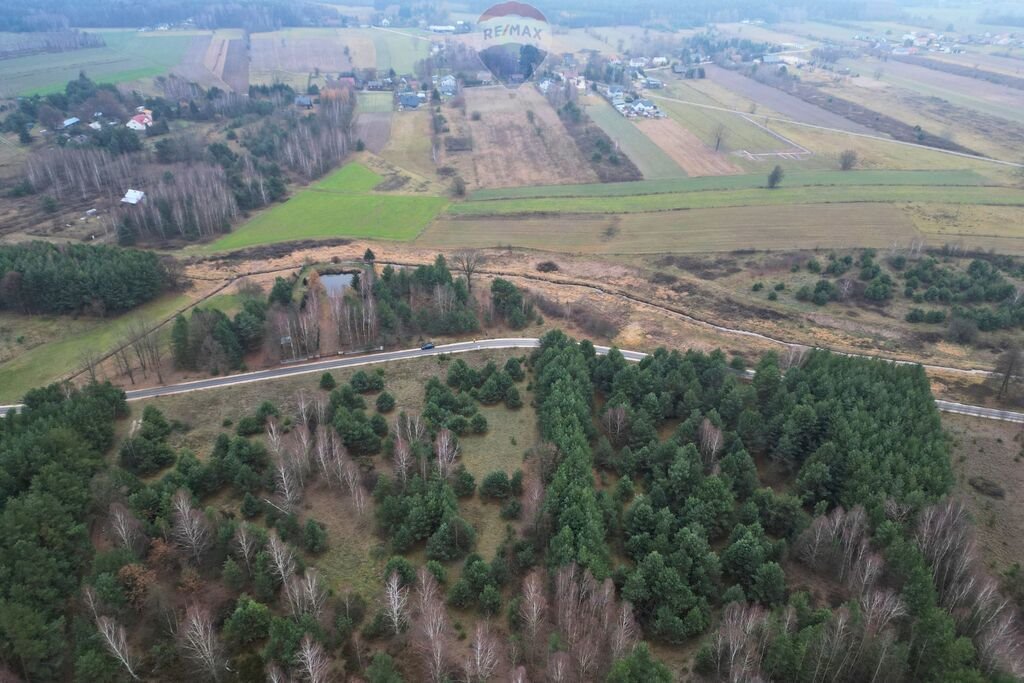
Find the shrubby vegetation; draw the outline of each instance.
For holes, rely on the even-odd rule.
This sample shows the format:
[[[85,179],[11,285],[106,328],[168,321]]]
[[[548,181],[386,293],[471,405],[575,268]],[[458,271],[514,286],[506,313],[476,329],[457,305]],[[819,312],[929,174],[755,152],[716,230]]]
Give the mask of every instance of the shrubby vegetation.
[[[600,357],[592,345],[552,331],[527,360],[478,366],[446,358],[447,374],[426,382],[424,411],[384,416],[372,408],[395,410],[381,373],[359,372],[327,393],[313,386],[286,404],[267,401],[237,423],[238,435],[220,434],[206,458],[171,446],[177,425],[150,406],[118,452],[119,466],[91,481],[113,441],[113,418],[124,413],[123,394],[98,385],[69,396],[56,386],[28,396],[26,414],[0,421],[5,525],[3,603],[0,648],[21,673],[45,680],[72,665],[59,659],[64,642],[74,642],[74,673],[91,681],[189,666],[213,679],[228,670],[255,679],[269,671],[307,678],[310,662],[363,674],[371,680],[486,680],[508,672],[540,680],[551,670],[576,680],[670,680],[640,637],[677,645],[704,639],[693,666],[705,680],[1000,680],[1019,672],[1016,625],[972,543],[964,507],[944,500],[952,484],[948,448],[922,369],[814,352],[782,371],[773,355],[760,360],[752,383],[743,382],[724,353],[657,351],[638,364],[628,363],[616,349]],[[338,548],[326,525],[306,512],[305,493],[313,485],[328,487],[358,522],[375,525],[382,547],[383,591],[372,604],[327,584],[315,565]],[[476,481],[463,464],[486,425],[477,404],[504,402],[528,380],[543,442],[529,446],[519,470],[503,466]],[[477,493],[508,525],[493,557],[483,557],[462,506]],[[110,544],[89,562],[86,515],[103,514]],[[786,492],[764,486],[757,463],[788,479]],[[177,639],[149,626],[169,613],[178,620]],[[449,608],[491,618],[463,626]],[[209,656],[200,656],[188,640],[205,633]],[[70,528],[67,538],[35,533],[43,528]],[[81,602],[68,603],[82,582]],[[127,627],[145,635],[125,639]],[[403,652],[395,660],[374,652]]]

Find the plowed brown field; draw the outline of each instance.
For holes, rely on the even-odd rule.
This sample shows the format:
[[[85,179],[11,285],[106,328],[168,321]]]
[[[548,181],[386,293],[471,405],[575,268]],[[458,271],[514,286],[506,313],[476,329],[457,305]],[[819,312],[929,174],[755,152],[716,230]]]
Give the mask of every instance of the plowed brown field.
[[[691,177],[737,174],[744,171],[731,162],[724,154],[716,152],[703,143],[698,137],[674,120],[666,118],[639,121],[637,125],[644,133]]]

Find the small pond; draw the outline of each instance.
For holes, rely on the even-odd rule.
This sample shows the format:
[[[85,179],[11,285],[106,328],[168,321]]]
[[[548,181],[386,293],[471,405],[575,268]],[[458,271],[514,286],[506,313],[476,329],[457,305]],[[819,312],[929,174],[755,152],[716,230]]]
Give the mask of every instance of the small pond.
[[[320,281],[328,295],[343,293],[347,288],[351,287],[354,275],[350,273],[342,273],[338,274],[325,274],[320,276]]]

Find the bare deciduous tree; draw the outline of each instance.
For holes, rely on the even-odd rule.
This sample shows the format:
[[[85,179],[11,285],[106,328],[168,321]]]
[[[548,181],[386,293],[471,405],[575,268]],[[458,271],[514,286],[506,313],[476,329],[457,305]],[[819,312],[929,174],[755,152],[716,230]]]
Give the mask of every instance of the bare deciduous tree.
[[[122,547],[139,556],[145,548],[147,540],[141,524],[124,505],[114,502],[109,507],[109,527],[116,542]]]
[[[406,609],[408,597],[408,588],[401,585],[401,581],[397,572],[392,572],[385,583],[385,610],[389,621],[395,634],[400,634],[406,622]]]
[[[491,634],[489,623],[485,621],[479,621],[476,626],[473,640],[470,646],[470,652],[466,659],[464,667],[467,680],[471,683],[484,683],[489,680],[497,668],[500,658],[499,648],[497,639]]]
[[[717,456],[722,446],[723,437],[722,430],[717,427],[708,419],[704,418],[698,429],[698,433],[700,440],[700,449],[707,467],[714,470],[717,463]]]
[[[236,529],[234,540],[234,545],[238,555],[243,561],[246,567],[247,572],[251,574],[252,570],[252,564],[259,549],[260,539],[250,524],[246,522],[242,522]]]
[[[621,405],[608,408],[602,416],[602,425],[608,435],[616,445],[620,445],[628,427],[628,413],[626,407]]]
[[[433,576],[424,570],[418,577],[417,588],[417,606],[415,624],[415,646],[423,658],[424,666],[430,680],[437,683],[445,679],[449,664],[450,632],[446,608],[440,597],[440,591]]]
[[[295,562],[294,551],[275,534],[271,533],[267,544],[267,548],[271,561],[274,574],[283,586],[290,604],[294,602],[294,597],[291,593],[293,587],[291,579],[295,572]]]
[[[113,619],[105,616],[97,616],[96,621],[96,626],[107,650],[125,669],[131,678],[138,680],[140,678],[135,671],[137,664],[128,646],[125,628]]]
[[[483,253],[478,250],[470,249],[457,251],[452,257],[452,261],[455,268],[463,273],[467,281],[467,289],[472,293],[472,278],[483,265],[485,261],[485,257]]]
[[[173,518],[172,536],[178,544],[190,554],[193,561],[198,563],[212,541],[210,526],[204,514],[199,510],[192,507],[191,496],[182,488],[175,495],[172,500]]]
[[[325,683],[330,679],[331,661],[320,644],[308,635],[301,641],[297,657],[300,670],[305,681],[309,683]]]
[[[435,442],[435,451],[439,476],[444,479],[448,478],[454,469],[459,453],[460,449],[457,438],[450,430],[443,428],[438,432]]]
[[[712,131],[715,144],[714,148],[716,152],[720,151],[721,146],[725,140],[727,132],[727,128],[724,123],[719,123]]]
[[[406,483],[409,471],[413,463],[413,457],[409,442],[400,438],[394,442],[393,459],[393,467],[396,475],[403,488]]]
[[[215,680],[219,680],[226,668],[221,646],[210,613],[197,605],[193,605],[187,608],[185,618],[178,630],[179,641],[186,657],[192,661],[198,668],[206,673]]]
[[[528,574],[523,583],[522,599],[520,603],[519,613],[523,623],[523,629],[527,647],[526,658],[532,662],[538,653],[538,648],[542,640],[542,631],[545,621],[548,607],[543,578],[541,570],[535,569]]]
[[[307,568],[302,576],[292,576],[289,582],[289,586],[286,592],[293,616],[297,618],[304,615],[312,615],[316,620],[322,616],[328,595],[327,590],[315,568]]]

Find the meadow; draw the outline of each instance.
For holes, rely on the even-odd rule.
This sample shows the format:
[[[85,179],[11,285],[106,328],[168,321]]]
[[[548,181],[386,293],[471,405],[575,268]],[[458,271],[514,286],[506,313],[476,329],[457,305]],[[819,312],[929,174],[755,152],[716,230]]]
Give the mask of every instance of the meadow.
[[[189,303],[191,298],[186,295],[173,295],[164,297],[118,317],[106,319],[101,318],[39,315],[27,316],[11,313],[0,313],[0,403],[17,402],[29,388],[45,385],[80,368],[85,353],[103,354],[114,346],[134,320],[156,321],[168,316]]]
[[[604,197],[759,188],[764,186],[766,177],[762,174],[657,180],[617,183],[484,189],[471,193],[470,201],[524,198],[560,197]],[[976,186],[991,184],[990,180],[971,170],[914,171],[864,170],[854,171],[790,172],[783,178],[786,186],[824,187],[837,186]]]
[[[651,195],[539,198],[475,201],[452,205],[448,211],[453,215],[478,216],[550,213],[554,214],[577,213],[581,214],[654,212],[685,209],[755,206],[772,206],[831,203],[863,203],[948,202],[969,204],[1013,206],[1024,205],[1024,191],[1018,188],[959,186],[937,187],[905,185],[849,185],[792,187],[785,185],[775,189],[735,189],[714,191],[672,192]]]
[[[295,396],[301,391],[310,397],[327,398],[318,387],[319,373],[148,400],[132,406],[133,415],[141,414],[143,406],[154,405],[169,418],[187,425],[187,431],[175,435],[175,446],[191,449],[201,460],[207,458],[218,435],[226,431],[224,419],[236,424],[243,416],[252,414],[263,401],[270,400],[284,412],[295,411]],[[355,512],[349,498],[316,484],[307,491],[303,515],[323,522],[328,530],[329,548],[320,556],[307,556],[306,561],[322,570],[330,586],[339,595],[351,590],[370,600],[379,594],[386,553],[383,542],[373,532],[372,512],[368,510],[362,518]],[[479,483],[486,474],[500,469],[510,474],[522,465],[523,453],[538,439],[535,412],[527,407],[512,412],[501,406],[480,408],[490,424],[487,434],[463,437],[461,461]],[[397,405],[386,417],[392,422],[400,412],[420,412],[423,407],[425,384],[430,377],[439,376],[443,381],[448,363],[438,357],[430,357],[331,372],[339,384],[347,382],[355,372],[383,368],[386,391],[394,396]],[[505,522],[500,519],[498,505],[481,501],[478,496],[459,501],[459,507],[477,532],[476,551],[490,559],[504,536]],[[483,351],[457,355],[475,368],[493,359],[500,367],[510,357],[518,355],[511,351]],[[373,459],[379,472],[390,469],[382,456]],[[531,394],[521,385],[525,405],[529,405]],[[370,394],[367,401],[372,407],[374,396]]]
[[[411,240],[445,207],[446,199],[435,196],[416,196],[376,193],[370,191],[384,179],[359,163],[351,163],[316,183],[300,191],[290,199],[258,214],[233,232],[205,247],[204,251],[221,251],[291,240],[355,237],[390,240]]]
[[[74,79],[82,70],[95,81],[116,83],[133,81],[166,74],[179,64],[197,32],[165,33],[140,33],[132,31],[99,31],[107,46],[60,53],[41,54],[0,61],[0,96],[25,96],[62,91],[67,82]]]
[[[906,243],[918,234],[910,218],[898,208],[888,204],[826,204],[801,206],[753,206],[646,213],[600,214],[555,214],[515,217],[440,217],[416,241],[414,245],[439,249],[502,247],[510,246],[548,251],[588,254],[631,254],[724,252],[742,249],[771,250],[805,248],[887,247],[896,242]]]

